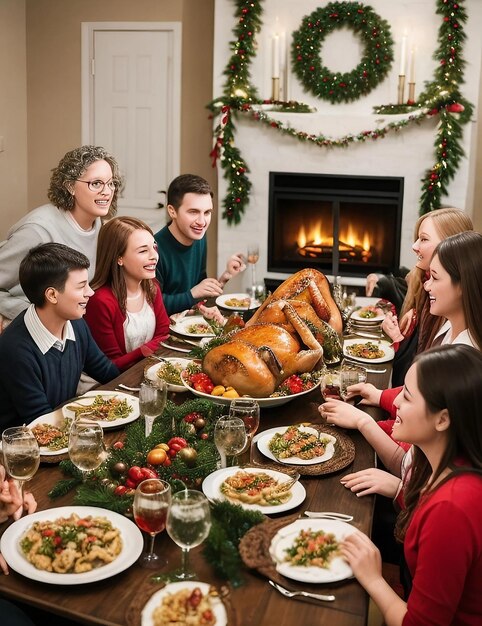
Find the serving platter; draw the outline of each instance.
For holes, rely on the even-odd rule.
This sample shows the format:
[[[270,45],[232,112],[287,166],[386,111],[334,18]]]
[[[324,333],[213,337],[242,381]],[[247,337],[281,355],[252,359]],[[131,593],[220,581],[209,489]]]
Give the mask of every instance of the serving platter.
[[[143,549],[143,538],[141,532],[134,523],[124,516],[103,508],[86,506],[67,506],[43,510],[23,517],[11,524],[4,532],[0,541],[0,550],[10,568],[20,574],[35,581],[59,585],[79,585],[107,579],[123,571],[132,565],[139,557]],[[74,512],[81,518],[89,516],[107,518],[120,532],[123,546],[121,552],[112,562],[87,572],[64,574],[37,569],[34,565],[27,560],[20,547],[20,540],[34,523],[40,521],[53,521],[62,517],[69,518]]]
[[[281,483],[291,479],[288,474],[266,468],[255,468],[234,466],[234,467],[220,469],[212,473],[205,478],[202,484],[202,490],[209,500],[226,500],[234,504],[239,504],[243,509],[259,511],[267,515],[288,511],[295,508],[305,500],[306,496],[306,490],[298,480],[291,488],[292,497],[286,502],[277,505],[263,506],[256,504],[250,504],[240,501],[227,498],[221,491],[221,484],[228,478],[240,470],[254,474],[262,472],[268,474]]]
[[[269,443],[276,434],[284,434],[289,427],[283,427],[273,428],[266,431],[262,432],[256,442],[258,448],[263,455],[279,463],[291,465],[312,465],[325,462],[329,460],[334,456],[335,452],[336,437],[330,434],[321,432],[317,429],[301,425],[298,430],[306,433],[313,434],[318,437],[330,440],[326,447],[325,452],[322,456],[318,456],[308,460],[293,456],[281,459],[275,456],[269,447]]]
[[[85,404],[87,412],[89,406],[93,402],[92,398],[100,395],[104,399],[109,399],[114,397],[120,400],[126,400],[132,410],[127,417],[113,420],[95,420],[101,425],[103,429],[110,429],[125,425],[134,421],[140,417],[139,399],[131,394],[114,391],[107,391],[93,390],[87,392],[78,398],[67,403],[62,408],[62,412],[64,416],[73,419],[75,415],[74,411],[68,409],[68,405],[81,405]]]
[[[293,565],[286,561],[286,550],[292,547],[296,538],[302,530],[321,531],[334,534],[337,542],[342,542],[347,536],[356,532],[353,526],[345,522],[336,520],[318,519],[300,519],[280,529],[272,538],[269,550],[270,555],[274,562],[277,572],[288,578],[300,582],[322,584],[344,580],[353,576],[353,571],[346,561],[340,556],[334,556],[329,562],[326,568],[317,566],[301,566]]]

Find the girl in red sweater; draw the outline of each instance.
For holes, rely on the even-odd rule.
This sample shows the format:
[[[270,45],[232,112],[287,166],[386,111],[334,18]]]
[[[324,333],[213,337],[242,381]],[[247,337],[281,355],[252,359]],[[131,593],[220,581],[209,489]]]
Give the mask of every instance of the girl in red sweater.
[[[100,230],[97,250],[96,271],[90,286],[96,291],[89,301],[85,317],[94,338],[100,348],[121,370],[125,370],[138,361],[154,352],[169,334],[169,320],[164,305],[159,285],[155,278],[156,266],[158,257],[157,248],[152,231],[147,224],[135,218],[127,217],[120,217],[109,220]]]
[[[414,445],[414,454],[411,476],[404,493],[405,507],[398,518],[396,534],[403,541],[405,558],[413,580],[413,587],[407,602],[403,601],[382,577],[380,552],[368,537],[357,531],[345,539],[341,549],[359,581],[379,607],[387,626],[479,626],[482,622],[482,595],[479,590],[482,577],[482,429],[479,415],[482,404],[482,354],[470,346],[459,344],[438,347],[419,355],[407,373],[404,389],[396,399],[397,415],[394,427],[394,437]]]

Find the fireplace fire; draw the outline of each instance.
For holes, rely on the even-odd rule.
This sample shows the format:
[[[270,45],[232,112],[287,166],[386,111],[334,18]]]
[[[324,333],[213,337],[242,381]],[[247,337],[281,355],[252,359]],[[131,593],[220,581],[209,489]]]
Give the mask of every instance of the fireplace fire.
[[[270,199],[268,253],[268,270],[281,272],[296,271],[305,267],[314,267],[322,271],[347,276],[365,275],[373,271],[390,272],[398,269],[400,249],[400,231],[403,195],[403,179],[390,177],[383,178],[316,175],[310,174],[270,173]]]

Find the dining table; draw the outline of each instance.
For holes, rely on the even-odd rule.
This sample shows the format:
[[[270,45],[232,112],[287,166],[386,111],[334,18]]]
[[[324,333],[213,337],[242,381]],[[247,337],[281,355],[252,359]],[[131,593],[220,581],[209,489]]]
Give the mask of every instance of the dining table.
[[[202,545],[191,550],[191,565],[199,580],[224,590],[229,626],[292,626],[296,624],[329,624],[333,626],[363,626],[367,625],[368,595],[354,578],[328,584],[307,584],[286,579],[284,586],[292,590],[299,589],[334,595],[336,600],[329,602],[307,599],[300,600],[284,597],[268,583],[267,577],[256,569],[243,568],[242,576],[244,584],[235,588],[217,575],[204,557]],[[162,573],[143,568],[137,561],[126,570],[107,579],[80,585],[63,586],[38,582],[11,570],[9,575],[1,577],[0,596],[29,605],[83,624],[101,624],[107,626],[134,626],[141,623],[140,618],[143,602],[161,586],[152,580],[153,573]],[[339,471],[317,475],[302,475],[300,480],[306,491],[306,499],[294,509],[269,517],[288,521],[303,515],[304,511],[328,511],[344,513],[353,516],[352,526],[370,535],[374,508],[374,496],[358,497],[340,483],[340,479],[347,473],[376,466],[375,452],[358,431],[344,431],[356,447],[354,458],[350,465]],[[262,408],[259,431],[297,423],[324,424],[317,407],[323,401],[318,387],[308,393],[294,398],[281,406]],[[35,495],[39,510],[72,505],[75,493],[71,491],[53,500],[47,494],[63,476],[57,463],[42,463],[28,487]],[[165,531],[156,536],[155,550],[168,560],[167,569],[177,567],[180,562],[180,550]],[[100,389],[113,390],[121,383],[131,387],[139,386],[149,359],[144,359]],[[391,365],[387,362],[383,368],[375,369],[368,374],[368,381],[381,388],[388,387]],[[178,404],[194,397],[190,391],[169,395]],[[107,430],[105,436],[107,446],[119,438],[119,430]],[[179,356],[180,353],[161,348],[158,354],[162,356]],[[379,416],[379,409],[365,408],[376,420]],[[7,527],[7,522],[0,527],[0,533]]]

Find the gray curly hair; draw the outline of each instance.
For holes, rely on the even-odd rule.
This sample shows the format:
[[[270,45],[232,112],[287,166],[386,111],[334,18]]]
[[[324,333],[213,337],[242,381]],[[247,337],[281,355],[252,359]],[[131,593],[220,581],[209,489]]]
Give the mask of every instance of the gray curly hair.
[[[118,164],[114,157],[102,147],[85,145],[66,153],[59,163],[57,167],[52,170],[48,195],[49,200],[57,207],[66,211],[70,211],[74,208],[75,200],[71,192],[71,184],[81,177],[87,168],[95,162],[99,160],[105,160],[110,166],[112,170],[112,179],[116,184],[116,188],[114,192],[108,215],[108,219],[115,215],[117,208],[117,200],[122,182]]]

